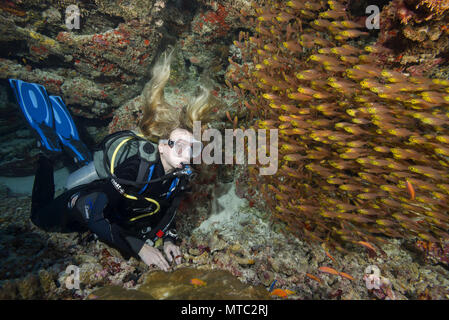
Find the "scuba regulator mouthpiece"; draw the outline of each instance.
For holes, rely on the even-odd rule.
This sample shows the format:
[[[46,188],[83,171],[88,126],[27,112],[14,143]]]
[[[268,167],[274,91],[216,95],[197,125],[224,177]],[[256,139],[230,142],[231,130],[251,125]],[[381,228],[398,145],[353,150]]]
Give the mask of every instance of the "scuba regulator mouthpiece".
[[[189,165],[182,163],[181,162],[182,168],[182,169],[175,171],[174,174],[175,176],[179,176],[183,175],[188,177],[189,179],[193,179],[195,176],[195,174],[193,170]]]
[[[193,171],[189,165],[182,163],[181,162],[182,168],[183,169],[178,170],[176,175],[186,175],[188,176],[192,174],[193,172]]]

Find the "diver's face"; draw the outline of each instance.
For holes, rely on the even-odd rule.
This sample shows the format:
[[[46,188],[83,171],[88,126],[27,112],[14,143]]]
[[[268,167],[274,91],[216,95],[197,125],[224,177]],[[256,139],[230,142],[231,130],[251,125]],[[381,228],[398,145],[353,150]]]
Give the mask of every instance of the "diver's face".
[[[182,129],[176,129],[171,132],[169,139],[159,143],[159,150],[162,162],[164,166],[165,172],[175,168],[182,168],[182,163],[186,164],[190,163],[192,156],[192,147],[194,139],[192,133],[186,130]]]

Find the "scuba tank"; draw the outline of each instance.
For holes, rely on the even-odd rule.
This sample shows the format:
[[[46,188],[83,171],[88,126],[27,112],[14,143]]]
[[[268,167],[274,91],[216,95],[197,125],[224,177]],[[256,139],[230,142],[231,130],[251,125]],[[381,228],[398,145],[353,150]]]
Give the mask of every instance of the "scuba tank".
[[[155,213],[160,210],[160,206],[159,202],[143,195],[142,193],[151,183],[174,178],[173,190],[176,188],[179,178],[184,177],[190,180],[194,177],[193,171],[189,165],[183,164],[182,169],[177,169],[156,179],[151,179],[152,173],[152,169],[159,160],[159,154],[157,151],[157,144],[145,139],[143,135],[133,131],[119,131],[105,137],[93,155],[94,161],[70,174],[66,183],[66,187],[68,190],[80,185],[90,183],[97,180],[103,180],[110,179],[113,186],[121,195],[130,200],[144,200],[151,203],[154,210],[139,215],[130,219],[133,221]],[[120,178],[115,175],[115,168],[129,158],[137,155],[140,160],[136,167],[138,167],[138,173],[135,180],[129,180]],[[137,189],[141,189],[141,192],[135,192],[129,193],[130,189]]]
[[[78,186],[83,184],[87,184],[100,179],[97,172],[95,168],[94,162],[90,162],[89,164],[82,167],[70,174],[67,179],[65,188],[68,190],[72,189]]]
[[[90,183],[96,180],[106,179],[111,177],[110,170],[128,158],[136,154],[142,158],[149,162],[155,162],[159,159],[157,153],[155,152],[157,145],[150,142],[134,131],[120,131],[106,136],[93,153],[93,161],[71,173],[67,179],[65,188],[68,190],[81,185]],[[115,153],[115,163],[111,167],[110,159]],[[130,142],[125,145],[129,140]]]

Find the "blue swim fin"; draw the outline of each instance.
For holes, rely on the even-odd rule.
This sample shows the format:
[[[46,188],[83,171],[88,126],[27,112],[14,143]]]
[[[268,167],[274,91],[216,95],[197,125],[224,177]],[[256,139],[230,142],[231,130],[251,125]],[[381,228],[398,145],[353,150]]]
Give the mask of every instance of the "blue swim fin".
[[[75,162],[79,164],[85,165],[92,161],[92,155],[86,145],[81,141],[75,124],[67,108],[62,100],[60,96],[49,96],[55,120],[55,127],[56,133],[59,138],[64,150],[68,152]]]
[[[54,118],[52,108],[45,88],[41,85],[34,83],[29,83],[15,79],[9,79],[10,84],[13,89],[14,93],[25,118],[37,135],[41,146],[52,152],[62,152],[58,137],[54,129]]]

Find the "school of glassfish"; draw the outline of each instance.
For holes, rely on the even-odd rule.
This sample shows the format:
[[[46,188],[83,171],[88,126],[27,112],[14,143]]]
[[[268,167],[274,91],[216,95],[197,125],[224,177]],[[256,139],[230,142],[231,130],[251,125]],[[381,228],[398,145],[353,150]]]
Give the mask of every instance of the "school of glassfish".
[[[259,186],[259,194],[267,203],[275,219],[285,224],[285,230],[301,238],[324,243],[340,251],[345,251],[344,242],[362,246],[377,251],[373,245],[384,242],[385,236],[404,238],[414,237],[433,242],[448,238],[449,220],[448,210],[449,122],[449,80],[412,76],[383,67],[377,60],[377,55],[390,50],[375,44],[359,48],[353,40],[368,35],[364,26],[351,21],[343,5],[337,1],[271,1],[265,7],[254,7],[256,16],[241,11],[241,18],[256,31],[251,37],[248,32],[241,32],[238,41],[233,42],[242,52],[242,61],[229,60],[232,65],[227,74],[227,85],[234,89],[243,100],[248,112],[247,120],[252,121],[254,129],[279,129],[279,152],[281,156],[278,172],[272,176],[259,176],[255,168],[250,168],[250,183]],[[350,280],[351,276],[322,267],[321,272],[334,273]]]

